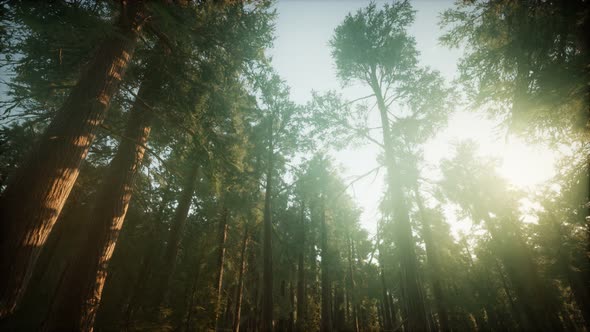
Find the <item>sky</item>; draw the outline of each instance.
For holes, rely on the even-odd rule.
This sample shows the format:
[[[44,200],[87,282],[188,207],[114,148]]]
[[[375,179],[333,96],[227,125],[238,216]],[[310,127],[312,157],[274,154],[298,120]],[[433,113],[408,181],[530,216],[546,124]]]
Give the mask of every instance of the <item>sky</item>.
[[[338,80],[328,44],[336,27],[342,22],[346,15],[368,5],[369,1],[353,0],[347,1],[325,0],[316,1],[304,0],[279,0],[276,5],[277,15],[274,46],[270,53],[274,67],[291,88],[291,97],[296,103],[304,104],[311,99],[311,90],[320,92],[335,90],[350,100],[370,94],[366,87],[358,86],[342,88]],[[431,170],[426,176],[436,178],[436,166],[441,158],[450,158],[453,154],[452,143],[465,139],[473,139],[478,143],[482,154],[500,158],[502,162],[499,172],[515,187],[531,190],[554,175],[555,157],[544,148],[529,146],[516,137],[506,137],[506,130],[483,114],[468,110],[459,109],[454,111],[449,120],[448,126],[424,146],[424,157]],[[420,64],[438,70],[448,82],[458,77],[457,64],[464,51],[460,49],[449,49],[438,44],[438,39],[441,33],[438,26],[439,14],[453,5],[452,1],[439,0],[433,1],[418,0],[410,2],[417,12],[415,21],[408,31],[416,40]],[[378,207],[384,189],[383,170],[376,176],[368,176],[353,184],[348,191],[362,209],[361,225],[372,234],[380,217]],[[377,158],[379,151],[377,147],[369,145],[330,152],[345,181],[349,182],[378,166]],[[465,230],[469,226],[463,222],[454,222],[455,231]],[[447,217],[453,218],[454,214],[450,211]]]

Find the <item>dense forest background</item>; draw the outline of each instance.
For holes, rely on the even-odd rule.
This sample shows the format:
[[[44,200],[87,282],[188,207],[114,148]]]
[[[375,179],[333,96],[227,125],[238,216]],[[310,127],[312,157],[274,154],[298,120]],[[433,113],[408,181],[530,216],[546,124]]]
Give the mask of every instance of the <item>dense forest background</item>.
[[[327,43],[342,91],[310,91],[309,103],[294,103],[286,82],[276,73],[269,55],[275,36],[276,6],[269,0],[132,1],[0,1],[0,330],[19,331],[590,331],[590,59],[589,55],[590,11],[587,0],[464,0],[439,14],[440,44],[462,50],[456,81],[421,63],[415,39],[408,31],[417,14],[409,1],[374,2],[344,16]],[[549,154],[559,150],[555,175],[531,192],[513,185],[499,171],[499,161],[485,153],[474,140],[456,141],[448,157],[433,165],[424,160],[424,150],[460,108],[485,113],[507,133],[531,144],[543,143]],[[378,166],[355,178],[344,178],[332,153],[365,145],[376,147]],[[361,226],[362,211],[351,190],[356,182],[379,174],[385,185],[375,185],[379,199],[379,215],[370,231]],[[354,84],[369,93],[359,98],[341,92]],[[454,231],[464,219],[473,226]]]

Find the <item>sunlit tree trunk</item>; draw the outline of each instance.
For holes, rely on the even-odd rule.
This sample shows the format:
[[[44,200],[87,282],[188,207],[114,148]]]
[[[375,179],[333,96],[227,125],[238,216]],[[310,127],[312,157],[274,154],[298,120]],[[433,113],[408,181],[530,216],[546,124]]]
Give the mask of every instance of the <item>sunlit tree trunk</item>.
[[[91,331],[100,300],[106,277],[108,265],[113,253],[133,192],[133,181],[140,167],[151,128],[151,122],[154,115],[150,108],[145,104],[159,87],[159,80],[148,79],[143,83],[130,113],[127,127],[116,154],[111,162],[106,176],[99,190],[89,221],[88,227],[82,246],[69,265],[66,271],[63,283],[59,288],[56,300],[50,311],[50,316],[44,327],[45,330],[74,330]]]
[[[94,138],[96,128],[102,124],[112,97],[116,92],[135,50],[136,42],[145,18],[143,1],[123,2],[116,32],[102,43],[87,70],[80,78],[78,82],[40,140],[39,146],[33,150],[28,161],[17,171],[0,198],[0,301],[0,318],[12,312],[23,293],[41,249],[54,225],[78,176],[81,162],[85,159]]]
[[[392,138],[391,134],[387,107],[384,100],[380,85],[375,72],[375,68],[373,68],[371,74],[371,87],[377,99],[377,105],[380,113],[383,136],[383,142],[389,190],[393,203],[393,218],[397,225],[396,240],[396,244],[400,251],[401,287],[404,295],[403,300],[407,317],[405,325],[407,331],[430,331],[429,320],[426,310],[423,291],[418,270],[418,261],[415,250],[415,246],[407,208],[402,188],[396,179],[396,163],[393,154]]]

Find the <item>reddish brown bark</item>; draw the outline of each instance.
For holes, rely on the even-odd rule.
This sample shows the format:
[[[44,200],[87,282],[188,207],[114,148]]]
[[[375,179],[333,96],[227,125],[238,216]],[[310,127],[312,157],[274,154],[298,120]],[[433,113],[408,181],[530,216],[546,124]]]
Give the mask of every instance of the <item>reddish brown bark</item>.
[[[136,41],[145,18],[143,2],[138,1],[124,2],[118,24],[118,30],[100,46],[94,59],[71,92],[68,98],[46,131],[27,162],[19,169],[4,192],[0,202],[0,218],[1,222],[0,243],[0,318],[13,311],[26,286],[40,251],[54,225],[77,178],[81,162],[85,159],[94,138],[96,129],[102,123],[112,97],[116,92],[134,52]]]
[[[159,85],[156,81],[149,81],[143,83],[130,114],[126,130],[100,189],[90,217],[88,229],[82,247],[67,269],[64,280],[57,293],[55,303],[50,311],[50,316],[43,329],[51,331],[92,331],[95,316],[99,304],[107,273],[108,264],[115,248],[119,233],[123,223],[133,191],[133,182],[144,156],[145,146],[149,136],[153,114],[143,103],[151,97]]]

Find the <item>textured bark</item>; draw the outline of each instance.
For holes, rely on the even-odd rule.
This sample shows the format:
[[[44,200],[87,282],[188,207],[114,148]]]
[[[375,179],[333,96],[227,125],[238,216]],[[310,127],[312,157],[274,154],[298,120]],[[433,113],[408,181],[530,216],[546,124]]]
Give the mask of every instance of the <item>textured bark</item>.
[[[136,42],[144,20],[144,7],[141,1],[127,3],[123,1],[122,12],[117,25],[118,31],[102,43],[87,70],[80,78],[57,115],[53,120],[29,158],[10,181],[0,200],[0,272],[0,317],[4,317],[14,310],[25,289],[40,251],[55,223],[78,176],[81,163],[85,158],[94,138],[96,129],[103,121],[112,97],[116,92],[134,52]]]
[[[422,222],[423,233],[423,237],[425,244],[427,259],[427,261],[431,269],[431,281],[438,319],[439,331],[445,332],[450,330],[448,313],[446,309],[444,294],[441,279],[441,271],[438,253],[435,247],[434,240],[432,234],[431,223],[425,212],[425,209],[422,198],[417,187],[415,187],[414,190],[416,201]]]
[[[304,257],[306,245],[306,241],[305,216],[305,205],[303,200],[301,204],[300,221],[300,238],[298,260],[298,266],[297,271],[298,275],[297,286],[297,313],[296,330],[300,332],[304,331],[305,325],[306,308],[307,300],[305,289],[305,274]]]
[[[220,219],[219,224],[218,235],[217,262],[216,287],[216,292],[214,322],[213,326],[217,329],[219,317],[220,312],[222,304],[222,296],[223,282],[224,268],[226,247],[226,243],[228,228],[227,218],[228,218],[228,208],[223,208]]]
[[[272,176],[274,159],[273,128],[272,119],[269,123],[268,134],[269,144],[268,148],[267,173],[264,210],[263,227],[263,280],[262,309],[261,332],[267,332],[272,331],[273,321],[273,285],[272,262],[272,229],[271,204],[273,180]]]
[[[244,237],[242,242],[241,253],[241,260],[237,286],[235,302],[234,317],[232,327],[232,332],[239,332],[241,315],[241,310],[243,295],[243,282],[244,274],[246,270],[246,263],[247,261],[246,256],[247,252],[249,235],[248,230],[247,224],[244,233]]]
[[[57,293],[55,302],[50,311],[50,316],[44,325],[44,330],[55,331],[75,330],[86,331],[92,331],[94,322],[107,274],[107,269],[118,239],[133,192],[133,183],[144,156],[145,146],[151,129],[150,125],[154,115],[145,103],[159,86],[159,81],[147,79],[143,82],[130,114],[124,136],[120,143],[118,150],[109,167],[108,172],[98,192],[96,202],[91,212],[88,227],[83,244],[79,251],[75,256],[65,273],[64,280]]]
[[[429,320],[426,310],[423,291],[418,270],[418,262],[415,250],[415,243],[413,237],[407,208],[402,189],[396,180],[396,163],[393,154],[392,137],[389,125],[388,112],[379,83],[374,69],[371,74],[371,87],[376,96],[381,119],[383,136],[383,142],[389,190],[393,203],[393,216],[396,223],[397,223],[396,244],[400,251],[401,286],[404,296],[402,300],[407,316],[405,327],[406,331],[430,331]]]

